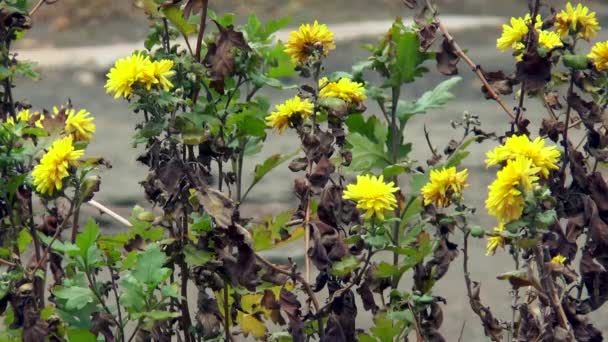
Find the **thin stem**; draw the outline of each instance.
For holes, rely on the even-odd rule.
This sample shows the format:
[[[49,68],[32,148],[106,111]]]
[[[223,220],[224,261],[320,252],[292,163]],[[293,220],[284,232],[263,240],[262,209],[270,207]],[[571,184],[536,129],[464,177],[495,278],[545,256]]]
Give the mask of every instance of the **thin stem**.
[[[391,130],[392,134],[391,138],[392,142],[392,164],[396,164],[398,160],[398,148],[401,136],[399,129],[399,123],[397,119],[397,108],[401,90],[400,86],[392,88],[391,124]],[[393,237],[395,245],[399,248],[400,236],[400,226],[399,222],[395,222],[393,228]],[[394,274],[392,281],[391,289],[396,289],[399,282],[399,276]],[[393,251],[393,265],[397,266],[399,262],[399,255],[397,251]],[[395,217],[401,218],[399,202],[395,208]],[[398,177],[394,175],[393,180],[396,187],[398,187]]]
[[[117,285],[115,281],[115,275],[114,271],[111,266],[109,269],[111,279],[112,289],[114,296],[116,304],[119,323],[118,327],[120,331],[120,333],[121,341],[124,342],[125,340],[124,324],[122,316],[122,310],[120,304],[119,296],[117,290]]]
[[[433,5],[431,0],[426,0],[427,7],[431,10],[439,29],[442,33],[447,42],[458,56],[467,64],[480,80],[486,89],[488,94],[503,110],[511,119],[515,119],[515,116],[487,80],[480,66],[473,61],[462,49],[458,44],[442,22],[437,16],[437,11]]]
[[[230,332],[229,307],[229,300],[228,295],[229,297],[228,286],[226,282],[225,281],[224,290],[224,301],[223,305],[224,311],[224,327],[226,339],[226,342],[232,341],[231,340]]]
[[[128,227],[131,227],[131,223],[129,221],[113,211],[106,207],[100,203],[94,200],[91,200],[86,203],[97,209],[101,212],[106,214],[108,215],[122,224]]]
[[[200,63],[201,58],[201,54],[203,39],[206,27],[206,23],[208,6],[209,1],[207,0],[202,0],[202,12],[199,30],[197,38],[197,42],[195,56],[195,60]]]
[[[574,89],[574,72],[572,71],[570,75],[570,80],[567,97],[567,104],[565,122],[565,128],[563,134],[563,139],[562,144],[564,148],[564,159],[560,171],[560,175],[561,185],[564,186],[565,184],[566,170],[569,160],[569,145],[568,132],[570,127],[569,125],[572,108],[570,98],[572,96]]]

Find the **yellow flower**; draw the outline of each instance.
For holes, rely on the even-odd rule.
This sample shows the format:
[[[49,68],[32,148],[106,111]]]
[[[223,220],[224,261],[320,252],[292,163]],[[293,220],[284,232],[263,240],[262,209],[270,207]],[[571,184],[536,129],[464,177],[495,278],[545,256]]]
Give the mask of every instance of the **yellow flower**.
[[[73,134],[75,141],[90,141],[93,135],[96,131],[96,127],[94,123],[93,124],[94,119],[86,109],[82,109],[77,112],[73,109],[68,109],[66,115],[67,113],[67,118],[65,124],[65,132],[69,134]]]
[[[314,104],[307,99],[302,100],[300,97],[296,96],[294,98],[286,100],[286,102],[275,106],[276,110],[265,118],[267,126],[275,128],[281,133],[283,132],[286,127],[290,124],[291,120],[296,118],[305,119],[311,115],[314,109]]]
[[[430,177],[430,181],[421,189],[424,200],[424,205],[434,204],[438,207],[444,208],[450,205],[452,198],[461,196],[463,188],[468,185],[466,182],[468,175],[468,169],[457,173],[455,167],[451,167],[438,170],[431,170]]]
[[[376,215],[380,220],[384,220],[384,211],[395,209],[397,202],[394,192],[399,191],[399,188],[395,187],[393,182],[385,183],[382,175],[378,177],[367,175],[358,175],[356,184],[349,184],[343,194],[343,198],[353,200],[356,204],[357,208],[364,210],[366,219]]]
[[[594,45],[591,50],[587,57],[591,60],[593,64],[598,71],[603,71],[608,69],[608,40],[603,42],[599,42]]]
[[[19,111],[16,116],[17,122],[24,122],[29,124],[30,120],[37,118],[35,117],[39,118],[34,122],[35,127],[42,128],[43,128],[42,123],[44,119],[44,115],[38,112],[31,113],[29,109]],[[14,118],[10,117],[8,117],[5,123],[10,126],[14,126],[15,122]]]
[[[329,82],[327,78],[322,78],[319,82],[320,89],[319,96],[322,98],[338,98],[348,103],[352,103],[359,104],[366,99],[365,90],[363,84],[351,80],[347,78],[342,78],[336,82]]]
[[[125,98],[129,98],[133,93],[133,86],[138,82],[143,80],[145,71],[150,68],[151,62],[148,56],[139,53],[135,53],[128,57],[117,60],[114,66],[106,76],[108,79],[105,86],[107,93],[114,93],[114,98],[124,97]]]
[[[501,37],[497,41],[497,48],[500,50],[505,51],[511,48],[513,48],[524,39],[527,34],[529,30],[528,26],[523,18],[516,18],[512,17],[510,20],[511,26],[504,24],[503,27],[503,31]]]
[[[327,56],[331,50],[335,49],[334,36],[333,32],[330,31],[325,24],[320,25],[316,20],[313,25],[305,24],[301,25],[298,31],[292,31],[286,45],[285,52],[290,55],[292,60],[296,63],[301,63],[316,53],[323,57]]]
[[[558,34],[552,31],[547,31],[543,30],[539,32],[539,45],[544,48],[548,50],[552,50],[559,47],[563,47],[563,44]]]
[[[551,146],[545,147],[545,140],[539,137],[531,141],[527,135],[514,135],[506,139],[504,145],[497,147],[493,150],[488,152],[485,162],[488,167],[493,165],[500,164],[506,161],[515,159],[519,156],[523,156],[529,158],[532,162],[533,166],[540,168],[542,176],[545,178],[549,175],[550,171],[559,169],[557,163],[560,157],[560,153],[556,146]]]
[[[558,254],[551,259],[551,263],[557,264],[560,265],[564,265],[564,263],[567,259],[566,257],[561,255],[562,254]]]
[[[167,79],[175,73],[172,69],[174,64],[171,60],[164,59],[160,61],[155,61],[149,64],[144,71],[142,78],[142,81],[148,91],[155,85],[160,85],[165,91],[169,91],[174,85]]]
[[[505,239],[504,237],[497,234],[498,235],[488,237],[487,242],[486,252],[486,256],[493,255],[495,254],[497,248],[500,247],[504,247],[505,243]],[[499,233],[505,230],[504,223],[500,223],[499,226],[494,228],[493,230],[495,233]]]
[[[538,180],[537,173],[540,172],[540,168],[534,166],[531,160],[519,155],[516,159],[507,161],[507,165],[502,170],[498,171],[496,180],[489,186],[489,193],[486,202],[486,207],[489,213],[498,219],[499,222],[507,223],[520,218],[522,214],[524,206],[524,193],[532,190]]]
[[[555,20],[555,24],[558,34],[563,37],[571,34],[575,34],[579,37],[588,40],[597,35],[597,33],[600,28],[598,21],[597,21],[595,12],[590,12],[589,8],[579,3],[575,9],[569,1],[566,5],[566,9],[557,14]]]
[[[497,48],[500,50],[505,51],[512,48],[517,51],[519,47],[524,46],[522,42],[529,31],[529,25],[531,25],[531,17],[528,13],[524,18],[518,17],[519,18],[512,17],[510,20],[511,26],[504,24],[503,27],[503,31],[501,37],[497,41]],[[542,25],[542,20],[540,15],[537,15],[535,23],[535,29],[538,30]]]
[[[35,166],[32,172],[33,181],[37,191],[42,194],[50,195],[56,191],[63,189],[63,179],[69,175],[68,168],[84,154],[84,151],[74,149],[72,136],[70,135],[54,142],[47,153],[42,158],[39,164]]]
[[[13,117],[9,116],[8,116],[5,121],[4,124],[9,127],[14,127],[16,124]]]

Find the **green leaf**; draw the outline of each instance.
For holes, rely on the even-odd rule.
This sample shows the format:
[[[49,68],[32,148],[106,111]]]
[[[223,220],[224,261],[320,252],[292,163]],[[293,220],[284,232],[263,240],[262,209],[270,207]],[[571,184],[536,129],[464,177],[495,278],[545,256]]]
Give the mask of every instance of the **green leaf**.
[[[397,109],[397,114],[402,122],[402,126],[407,122],[412,115],[424,113],[430,109],[440,108],[454,98],[454,95],[449,91],[463,79],[457,76],[442,82],[433,89],[433,90],[425,92],[419,99],[414,102],[410,101],[399,101]]]
[[[281,164],[295,156],[299,151],[293,153],[288,155],[275,154],[266,159],[263,163],[255,166],[253,180],[251,184],[246,192],[246,194],[265,177],[268,173]]]
[[[562,56],[562,58],[563,64],[567,67],[574,70],[584,70],[588,68],[589,68],[589,59],[586,55],[582,54],[573,55],[571,54],[566,54]]]
[[[28,246],[32,241],[32,237],[29,232],[27,228],[23,228],[19,233],[17,239],[17,246],[20,253],[24,253]]]
[[[292,61],[290,57],[285,51],[285,47],[282,42],[278,42],[274,48],[270,50],[268,58],[270,61],[272,66],[269,69],[267,73],[267,77],[274,78],[287,77],[295,75],[295,65]]]
[[[379,143],[375,143],[366,137],[358,133],[348,134],[347,141],[352,147],[351,151],[353,156],[352,162],[349,168],[354,171],[369,171],[375,168],[383,168],[391,164],[387,157],[385,150],[384,142]]]
[[[83,259],[83,266],[87,269],[92,266],[97,266],[104,260],[97,246],[97,240],[99,236],[99,228],[97,224],[93,219],[89,219],[82,232],[76,238],[76,245],[79,249],[78,255]]]
[[[68,340],[71,342],[96,342],[97,340],[96,336],[91,333],[90,331],[83,329],[68,329],[67,332]]]
[[[66,300],[65,307],[68,310],[79,310],[85,307],[87,304],[92,303],[96,300],[94,295],[91,289],[87,287],[71,286],[73,287],[62,287],[56,288],[53,292],[56,297]]]
[[[351,272],[356,268],[357,268],[361,261],[356,257],[352,255],[348,255],[338,262],[333,264],[332,267],[331,274],[335,276],[343,276],[347,275]]]
[[[392,38],[396,45],[396,57],[394,62],[390,67],[391,77],[386,84],[391,87],[397,87],[404,83],[413,82],[416,77],[420,77],[427,69],[419,67],[428,57],[427,53],[420,51],[420,45],[417,33],[413,31],[404,31],[397,23],[392,26]]]
[[[170,275],[171,271],[169,268],[163,267],[166,262],[167,257],[160,249],[160,247],[156,244],[150,244],[145,251],[139,255],[132,274],[134,278],[150,287],[155,287],[163,281]]]
[[[173,6],[166,7],[161,10],[166,17],[176,28],[179,32],[186,36],[190,35],[197,31],[197,26],[188,22],[184,17],[179,5],[171,5]]]
[[[35,69],[36,67],[36,63],[28,61],[18,61],[16,65],[16,70],[17,74],[28,78],[35,81],[39,80],[39,76],[38,71],[37,73]]]
[[[191,267],[202,266],[213,259],[214,254],[209,251],[199,250],[193,245],[189,244],[183,250],[187,264]]]
[[[399,268],[396,266],[387,262],[382,262],[377,265],[377,268],[374,273],[374,276],[381,278],[389,278],[399,273]]]
[[[393,342],[395,337],[399,334],[404,323],[403,321],[396,322],[391,320],[384,314],[379,314],[374,317],[375,326],[370,329],[374,336],[378,338],[381,342]]]
[[[137,313],[133,314],[133,318],[136,319],[140,319],[141,317],[145,317],[150,319],[154,321],[159,321],[166,320],[170,318],[180,317],[180,313],[178,312],[174,312],[158,310],[149,310],[151,311],[146,311],[141,313]]]
[[[144,310],[146,305],[146,300],[148,297],[145,293],[143,285],[132,276],[133,275],[127,274],[121,281],[121,286],[120,303],[131,312],[140,312]]]
[[[412,310],[405,310],[401,311],[391,311],[387,313],[387,318],[392,320],[395,321],[405,321],[411,324],[415,322],[414,317],[411,311]]]

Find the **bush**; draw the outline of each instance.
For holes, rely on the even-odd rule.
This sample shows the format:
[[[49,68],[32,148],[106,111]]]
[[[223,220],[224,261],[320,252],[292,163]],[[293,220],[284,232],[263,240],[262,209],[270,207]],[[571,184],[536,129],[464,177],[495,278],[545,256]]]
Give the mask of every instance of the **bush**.
[[[208,1],[141,1],[152,24],[143,49],[118,60],[107,75],[106,92],[129,105],[141,120],[134,130],[134,143],[146,146],[138,160],[149,168],[142,184],[148,201],[159,210],[147,211],[137,206],[126,220],[93,199],[103,182],[97,173],[109,164],[103,159],[86,156],[86,147],[96,134],[95,118],[86,110],[67,106],[41,110],[12,96],[17,76],[38,77],[31,64],[10,52],[11,43],[26,34],[35,8],[20,0],[0,2],[1,27],[0,226],[3,246],[0,250],[0,307],[6,328],[1,340],[51,341],[169,341],[234,340],[246,338],[271,341],[393,341],[397,340],[442,341],[443,306],[448,305],[436,288],[453,262],[462,262],[466,295],[484,334],[493,341],[602,341],[602,334],[586,316],[607,302],[608,186],[598,168],[606,162],[606,129],[608,41],[587,46],[600,29],[594,12],[581,5],[555,10],[533,1],[528,14],[505,24],[496,48],[514,54],[515,73],[485,70],[470,59],[442,24],[432,3],[417,4],[415,0],[402,1],[408,8],[420,10],[412,27],[398,18],[376,45],[367,46],[370,56],[344,72],[326,73],[323,60],[336,48],[332,31],[317,22],[300,26],[285,43],[273,39],[274,33],[290,24],[287,18],[263,23],[254,15],[237,28],[234,16],[208,10]],[[452,124],[454,139],[443,149],[436,148],[425,128],[426,146],[414,146],[405,139],[410,118],[450,104],[463,61],[482,81],[482,93],[507,115],[503,134],[484,130],[479,117],[468,113]],[[472,279],[469,270],[485,260],[469,258],[469,240],[486,238],[488,255],[510,253],[515,269],[497,276],[511,285],[511,317],[498,318],[483,302],[479,283]],[[299,205],[258,225],[239,213],[251,190],[278,167],[287,167],[298,175],[293,187]],[[472,224],[477,213],[462,192],[472,180],[461,164],[475,145],[487,140],[497,141],[484,163],[497,174],[489,189],[485,207],[497,225],[490,231]],[[252,183],[244,183],[243,165],[271,139],[268,130],[294,133],[300,143],[289,153],[273,155],[255,167]],[[441,74],[450,76],[416,99],[403,99],[401,88],[429,75],[433,60]],[[300,240],[306,252],[302,269],[288,257],[276,265],[261,253]],[[81,207],[92,206],[109,215],[126,229],[114,235],[102,233],[93,218],[81,219]],[[525,108],[527,101],[542,101],[547,111],[535,138]],[[373,316],[373,327],[365,330],[356,326],[356,296]],[[271,108],[270,100],[258,94],[269,87],[289,95],[286,101]],[[429,149],[428,159],[422,163],[409,157],[414,148]],[[583,140],[574,142],[570,133],[575,127],[584,131]],[[502,98],[517,89],[514,109]],[[366,104],[377,104],[379,116],[367,110]],[[380,255],[392,255],[392,262],[380,261]],[[401,285],[408,278],[413,280],[410,290]],[[187,286],[197,289],[193,302]]]

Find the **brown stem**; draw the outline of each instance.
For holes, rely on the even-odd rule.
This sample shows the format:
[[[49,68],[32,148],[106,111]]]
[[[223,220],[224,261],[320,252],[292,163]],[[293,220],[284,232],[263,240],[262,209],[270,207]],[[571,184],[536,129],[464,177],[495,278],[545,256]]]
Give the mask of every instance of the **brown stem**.
[[[207,0],[202,0],[202,12],[199,30],[197,38],[197,42],[195,56],[195,60],[198,62],[202,61],[201,60],[201,54],[203,39],[206,27],[206,23],[208,6],[209,1]]]
[[[390,122],[392,133],[391,139],[392,141],[392,164],[396,164],[398,160],[398,148],[401,136],[399,128],[399,122],[397,118],[397,111],[398,103],[401,91],[401,86],[392,87],[391,122]],[[395,222],[393,226],[393,241],[397,248],[399,248],[400,238],[400,222]],[[396,206],[394,211],[396,219],[401,217],[400,207],[401,200],[399,195],[397,206]],[[396,274],[392,279],[391,289],[397,289],[399,281],[399,275]],[[396,250],[393,254],[393,264],[396,268],[399,263],[399,254]],[[396,174],[393,178],[393,182],[396,187],[398,187],[398,177]]]
[[[470,232],[466,227],[464,232],[463,253],[463,268],[465,283],[470,305],[472,309],[475,313],[481,320],[486,332],[492,340],[497,342],[502,340],[501,336],[495,333],[493,328],[486,323],[487,315],[489,313],[489,309],[483,306],[479,300],[479,299],[474,297],[473,292],[473,283],[470,277],[468,266],[469,257],[468,256],[468,240]]]
[[[468,65],[477,76],[487,90],[488,95],[497,103],[510,118],[514,120],[515,116],[489,83],[486,78],[480,66],[473,61],[462,49],[458,44],[442,22],[437,16],[437,12],[431,0],[426,0],[427,7],[431,10],[440,31],[448,43],[459,57]]]
[[[535,246],[534,252],[542,287],[545,290],[546,296],[549,301],[550,305],[557,317],[558,322],[561,328],[565,329],[571,336],[572,332],[567,317],[561,304],[550,275],[545,268],[545,255],[542,246]]]
[[[109,266],[109,270],[111,278],[112,289],[116,304],[119,324],[118,327],[120,331],[121,341],[124,342],[125,340],[125,334],[124,330],[122,314],[122,310],[120,304],[119,296],[117,290],[117,285],[115,281],[115,275],[114,270],[110,267]]]
[[[310,298],[317,313],[321,311],[321,307],[317,298],[310,284],[299,274],[295,274],[292,272],[283,269],[275,265],[260,255],[255,252],[255,258],[259,261],[265,266],[276,272],[293,277],[299,282],[303,285],[305,291]]]
[[[560,172],[560,177],[561,185],[564,186],[565,184],[566,169],[569,161],[569,145],[568,132],[570,127],[569,125],[572,108],[570,99],[573,93],[574,89],[574,72],[571,72],[570,76],[570,80],[567,97],[567,103],[565,123],[565,128],[563,134],[563,139],[562,144],[564,148],[564,158]]]

